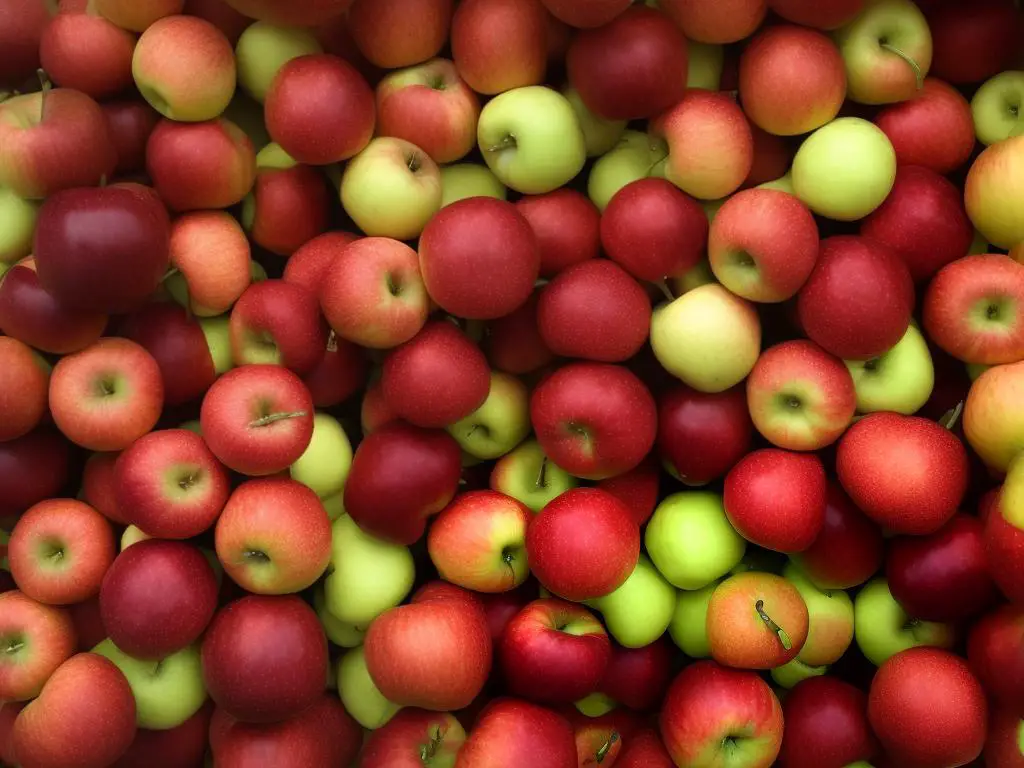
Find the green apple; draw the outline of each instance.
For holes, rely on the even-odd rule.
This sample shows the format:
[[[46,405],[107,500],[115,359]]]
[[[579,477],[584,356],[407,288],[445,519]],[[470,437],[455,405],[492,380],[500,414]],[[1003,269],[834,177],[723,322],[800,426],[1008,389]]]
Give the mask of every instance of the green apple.
[[[928,646],[948,649],[952,647],[956,639],[955,626],[948,624],[912,619],[892,596],[885,578],[874,578],[859,591],[854,601],[855,625],[855,636],[858,647],[867,659],[878,666],[897,653],[913,647]]]
[[[795,196],[795,191],[793,187],[792,172],[787,173],[776,179],[761,183],[756,187],[762,189],[772,189],[782,191]]]
[[[233,368],[233,359],[230,339],[229,320],[228,314],[218,316],[198,318],[198,322],[206,340],[214,366],[215,372],[218,376]]]
[[[798,149],[792,165],[792,182],[795,195],[817,214],[837,221],[855,221],[863,218],[876,209],[888,196],[894,184],[897,164],[895,150],[885,133],[871,122],[857,117],[844,117],[836,119],[813,132]]]
[[[987,146],[1020,133],[1024,128],[1024,115],[1020,114],[1024,106],[1024,71],[1016,70],[1002,71],[983,83],[976,92],[971,101],[971,110],[977,138],[983,144]]]
[[[31,254],[39,207],[41,203],[23,199],[10,190],[0,187],[0,263],[12,264]]]
[[[717,282],[696,287],[670,302],[658,306],[651,316],[650,343],[655,356],[665,370],[698,391],[709,393],[723,392],[744,380],[751,371],[760,353],[761,341],[761,324],[756,310],[751,303],[733,294]]]
[[[583,169],[587,155],[585,137],[571,103],[560,93],[544,86],[526,86],[506,91],[492,98],[482,109],[477,128],[478,143],[486,164],[504,185],[523,194],[543,194],[554,190],[568,183]]]
[[[256,155],[256,163],[258,169],[271,169],[286,170],[292,168],[300,164],[277,143],[271,142],[262,148]]]
[[[474,163],[460,163],[441,167],[442,208],[454,202],[473,197],[490,197],[502,200],[507,199],[507,189],[486,166]]]
[[[668,154],[667,144],[664,140],[636,130],[626,130],[617,145],[596,161],[590,170],[587,188],[588,194],[593,203],[603,212],[611,198],[623,187],[633,182],[650,176],[654,168],[664,161]]]
[[[291,465],[289,472],[292,479],[310,488],[322,499],[336,495],[342,492],[352,464],[353,450],[347,434],[339,421],[328,413],[314,413],[312,438],[300,458]]]
[[[251,282],[256,283],[269,279],[269,276],[264,266],[259,262],[254,259],[251,263],[250,268]]]
[[[775,683],[785,689],[791,689],[798,683],[811,677],[821,676],[827,673],[829,666],[810,666],[796,658],[787,663],[770,670],[770,676]]]
[[[348,162],[342,177],[340,196],[343,207],[356,226],[368,236],[390,237],[399,240],[412,240],[419,236],[426,224],[440,208],[442,199],[440,168],[422,149],[407,141],[393,137],[376,137],[365,148]]]
[[[847,593],[841,590],[820,590],[811,581],[792,561],[784,567],[782,574],[799,592],[807,607],[809,619],[809,625],[807,638],[796,658],[810,668],[825,667],[838,661],[848,649],[854,638],[854,609],[853,602]]]
[[[448,426],[447,430],[470,456],[482,460],[496,459],[506,454],[525,439],[531,430],[529,410],[529,391],[524,383],[512,375],[498,371],[492,371],[489,393],[484,403],[466,417]]]
[[[617,702],[606,694],[600,692],[596,692],[574,703],[574,705],[579,712],[587,717],[594,718],[601,717],[615,710],[618,706]]]
[[[344,491],[322,498],[321,501],[329,519],[333,522],[337,520],[346,513],[344,506]]]
[[[678,592],[676,607],[669,629],[670,636],[675,643],[688,657],[696,659],[710,658],[710,648],[707,637],[706,626],[707,609],[712,595],[721,580],[715,580],[706,586],[695,590],[682,590]]]
[[[724,67],[724,45],[704,43],[688,40],[687,45],[688,66],[687,71],[687,87],[716,91],[720,90],[720,85]]]
[[[700,590],[726,574],[743,558],[748,543],[732,526],[727,518],[722,497],[716,492],[694,490],[672,494],[659,503],[647,525],[644,538],[646,549],[653,563],[667,580],[676,587],[686,590]]]
[[[492,470],[490,482],[492,488],[516,499],[536,513],[558,496],[579,484],[578,479],[559,467],[547,457],[537,440],[530,440],[522,443],[499,459]]]
[[[325,590],[322,582],[316,586],[314,593],[314,606],[329,641],[342,648],[355,648],[362,644],[366,632],[366,628],[342,621],[333,615],[327,608]]]
[[[199,646],[190,646],[158,661],[136,659],[123,652],[108,638],[99,643],[92,652],[107,658],[119,668],[126,678],[136,703],[136,720],[140,728],[159,730],[175,728],[193,716],[205,703],[207,696],[202,674]]]
[[[133,524],[127,526],[123,532],[120,541],[120,547],[121,551],[136,543],[152,538],[135,525]]]
[[[718,282],[712,271],[708,258],[705,257],[693,267],[681,276],[670,278],[669,283],[675,296],[680,296],[700,286]]]
[[[594,115],[584,103],[578,91],[567,84],[562,90],[562,94],[569,102],[575,113],[580,127],[583,132],[587,157],[598,157],[605,154],[614,148],[622,137],[628,125],[628,121],[622,120],[611,120]]]
[[[286,63],[299,56],[323,53],[323,48],[310,30],[294,27],[276,26],[263,21],[256,21],[247,27],[238,40],[235,51],[239,86],[257,102],[262,103],[276,74]]]
[[[889,411],[910,415],[922,408],[931,396],[935,378],[933,362],[925,339],[918,328],[912,323],[898,343],[880,356],[864,361],[844,361],[854,380],[857,400],[857,410],[862,413]]]
[[[415,574],[414,558],[406,547],[381,540],[366,533],[347,515],[343,515],[332,523],[332,555],[324,585],[326,608],[341,621],[365,627],[375,618],[386,610],[397,605],[407,596],[413,585]]]
[[[359,646],[348,651],[338,662],[337,675],[337,689],[341,700],[347,712],[363,727],[372,730],[382,727],[394,717],[401,708],[401,706],[385,698],[374,683],[368,671],[363,647]]]
[[[583,603],[601,613],[608,632],[621,645],[628,648],[640,648],[650,644],[663,635],[671,623],[675,608],[677,591],[659,572],[647,557],[641,555],[634,570],[622,585],[607,595]]]

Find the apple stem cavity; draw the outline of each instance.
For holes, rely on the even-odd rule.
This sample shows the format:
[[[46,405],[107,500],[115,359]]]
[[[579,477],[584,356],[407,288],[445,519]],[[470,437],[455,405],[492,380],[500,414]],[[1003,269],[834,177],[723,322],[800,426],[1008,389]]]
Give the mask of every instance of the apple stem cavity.
[[[619,740],[619,735],[617,731],[613,731],[607,740],[597,751],[595,756],[597,764],[601,764],[605,760],[614,744]]]
[[[954,408],[946,412],[939,420],[939,424],[948,430],[952,431],[956,426],[963,412],[965,404],[964,401],[960,401]]]
[[[269,414],[249,422],[248,426],[251,428],[256,428],[268,426],[280,421],[306,417],[307,411],[296,411],[294,412],[281,412]]]
[[[792,641],[788,635],[767,613],[764,609],[764,600],[758,600],[755,605],[755,609],[762,620],[771,631],[777,635],[784,649],[788,651],[792,649]]]
[[[919,64],[914,59],[901,49],[883,40],[880,44],[881,48],[890,52],[902,58],[908,65],[914,73],[916,81],[916,88],[919,90],[923,88],[924,82],[924,75]]]
[[[270,557],[265,552],[258,550],[248,550],[243,553],[243,557],[247,560],[252,561],[258,561],[262,563],[270,563]]]

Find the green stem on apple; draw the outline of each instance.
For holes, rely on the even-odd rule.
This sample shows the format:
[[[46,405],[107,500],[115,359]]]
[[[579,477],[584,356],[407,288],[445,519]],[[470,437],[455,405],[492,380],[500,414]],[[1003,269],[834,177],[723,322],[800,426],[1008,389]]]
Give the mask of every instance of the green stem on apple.
[[[960,401],[954,408],[946,412],[939,420],[939,424],[948,430],[953,430],[958,422],[962,414],[965,405],[964,401]]]
[[[916,86],[919,91],[924,86],[924,75],[919,64],[914,59],[901,49],[887,42],[881,42],[880,47],[900,57],[910,66],[914,73],[916,81]]]
[[[419,756],[421,763],[425,766],[429,766],[430,761],[435,757],[443,741],[444,736],[444,732],[441,727],[435,726],[429,742],[420,746]]]
[[[170,267],[161,278],[161,283],[164,282],[173,276],[180,273],[180,270],[176,267]]]
[[[606,742],[598,749],[595,756],[597,764],[601,764],[607,757],[612,747],[619,739],[619,735],[617,731],[613,731]]]
[[[665,279],[654,282],[656,288],[657,286],[669,302],[673,302],[675,298],[670,289]]]
[[[491,152],[496,152],[514,148],[517,146],[517,142],[516,137],[512,134],[508,134],[502,138],[502,139],[499,143],[488,148],[486,151]]]
[[[307,415],[307,411],[297,411],[293,412],[282,412],[269,414],[249,422],[248,426],[251,428],[257,428],[267,426],[280,421],[303,417]]]
[[[760,617],[770,630],[777,635],[784,649],[788,651],[792,649],[792,641],[783,628],[779,625],[768,615],[764,609],[764,600],[758,600],[755,605],[755,609],[758,613]]]
[[[40,95],[40,120],[45,119],[45,106],[47,98],[47,95],[52,88],[52,83],[45,71],[40,67],[37,71],[37,75],[41,86]]]
[[[546,455],[542,460],[535,484],[536,488],[540,489],[546,487],[546,475],[548,459],[547,459]]]

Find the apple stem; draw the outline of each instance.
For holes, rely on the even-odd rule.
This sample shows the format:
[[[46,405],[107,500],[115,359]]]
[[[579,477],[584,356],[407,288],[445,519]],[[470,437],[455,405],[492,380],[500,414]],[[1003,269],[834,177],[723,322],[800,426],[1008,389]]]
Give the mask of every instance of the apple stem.
[[[336,352],[338,349],[338,345],[336,332],[332,329],[329,334],[327,342],[327,352]]]
[[[420,746],[419,757],[421,762],[424,766],[428,766],[430,761],[435,757],[444,737],[444,732],[440,726],[435,726],[429,742]]]
[[[11,654],[16,653],[21,650],[24,646],[24,641],[18,640],[10,640],[5,649],[5,653]]]
[[[879,47],[900,57],[910,66],[914,73],[916,81],[916,86],[919,91],[924,86],[924,75],[919,65],[914,59],[901,49],[887,42],[882,42]]]
[[[666,281],[665,280],[661,280],[654,283],[659,289],[670,303],[675,299]]]
[[[792,643],[787,633],[768,615],[764,609],[764,600],[758,600],[755,605],[755,609],[758,613],[760,617],[770,630],[777,635],[784,649],[788,651],[792,649]]]
[[[282,412],[269,414],[249,422],[248,427],[253,428],[264,427],[280,421],[303,417],[307,415],[307,411],[296,411],[294,412]]]
[[[946,412],[940,419],[938,423],[948,430],[952,431],[957,424],[962,414],[965,405],[964,401],[960,401],[954,408]]]
[[[176,267],[171,266],[165,273],[161,278],[161,283],[164,282],[173,276],[180,273],[180,270]]]
[[[512,134],[508,134],[497,144],[492,146],[487,149],[488,152],[496,152],[517,147],[517,142],[516,137]]]
[[[608,755],[612,747],[619,739],[619,735],[617,731],[613,731],[606,742],[598,749],[595,756],[597,764],[601,764]]]
[[[542,460],[540,468],[535,482],[536,488],[540,489],[546,487],[546,474],[548,458],[545,456]]]
[[[40,111],[40,118],[41,120],[45,118],[45,105],[48,93],[52,88],[52,83],[44,69],[40,68],[37,71],[37,75],[41,86]]]

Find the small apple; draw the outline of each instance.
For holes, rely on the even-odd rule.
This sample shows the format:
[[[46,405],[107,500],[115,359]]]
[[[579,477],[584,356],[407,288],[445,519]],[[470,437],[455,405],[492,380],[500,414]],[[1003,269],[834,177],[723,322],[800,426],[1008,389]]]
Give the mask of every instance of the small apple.
[[[351,466],[353,451],[351,444],[342,424],[330,414],[317,412],[313,419],[313,433],[310,441],[304,452],[289,468],[289,474],[292,479],[310,488],[319,498],[324,499],[342,492]]]
[[[566,491],[577,486],[578,480],[550,460],[537,440],[527,440],[498,459],[493,468],[490,477],[490,488],[508,495],[526,505],[532,512],[537,513],[551,501]]]
[[[711,652],[707,634],[707,609],[714,592],[720,582],[716,580],[697,590],[680,590],[677,595],[676,607],[669,628],[670,637],[683,653],[693,659],[711,658]]]
[[[865,360],[847,360],[845,363],[853,378],[856,393],[857,411],[863,413],[890,411],[907,415],[914,414],[926,404],[932,395],[935,379],[935,369],[926,340],[916,325],[911,323],[900,341],[881,355]]]
[[[379,729],[388,723],[401,710],[402,706],[386,699],[371,678],[366,664],[365,647],[361,645],[346,652],[339,661],[337,668],[337,687],[340,698],[346,709],[357,722],[365,728],[373,731]]]
[[[449,425],[446,429],[457,440],[464,451],[476,458],[483,460],[499,459],[520,444],[530,432],[529,403],[529,393],[525,384],[514,376],[498,371],[491,371],[490,386],[487,397],[477,409],[464,418]]]

